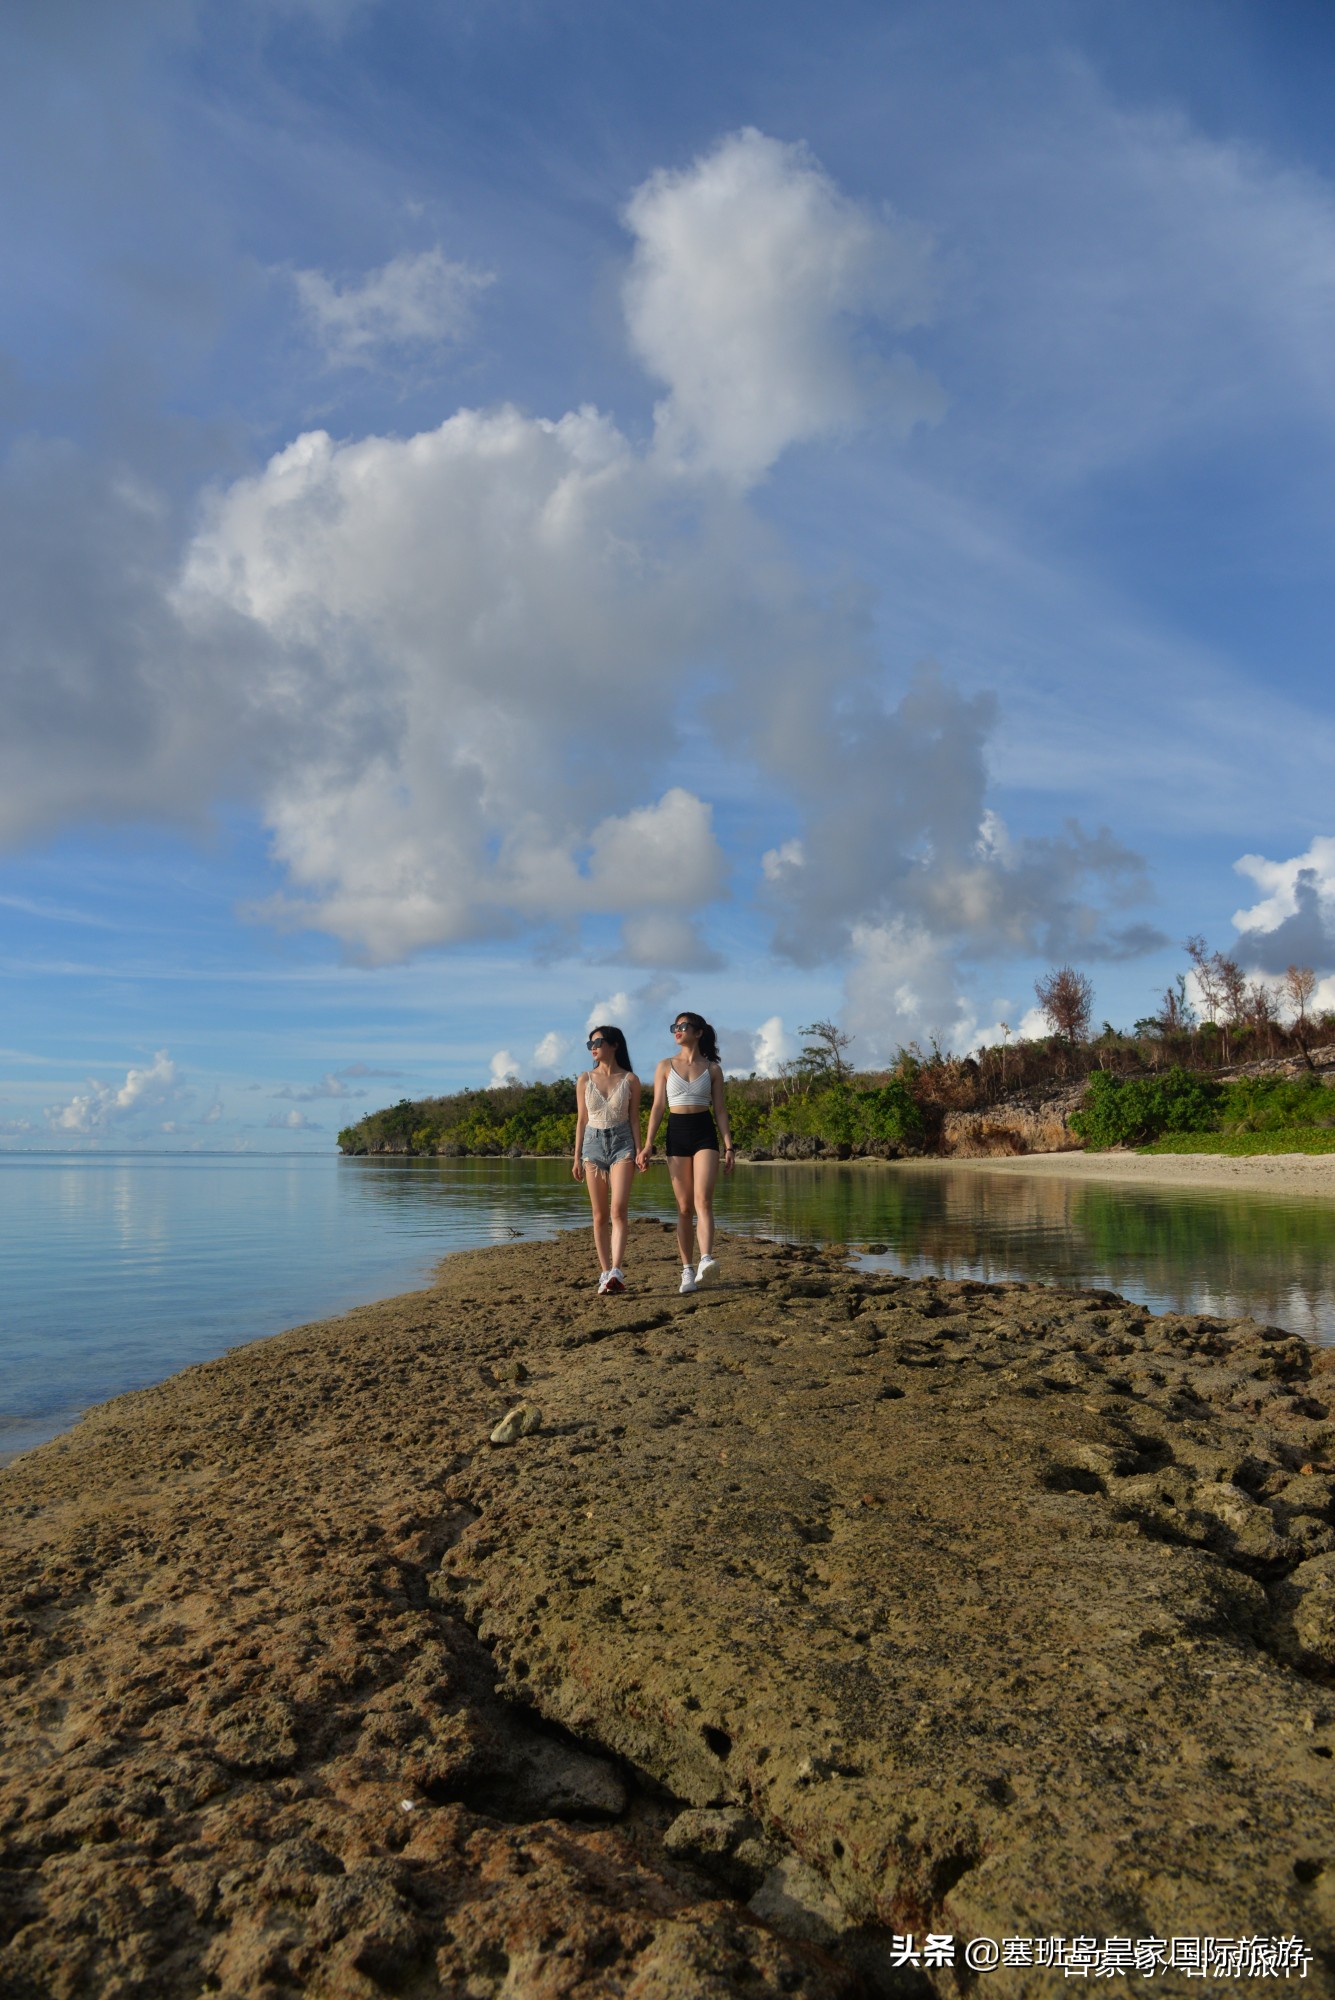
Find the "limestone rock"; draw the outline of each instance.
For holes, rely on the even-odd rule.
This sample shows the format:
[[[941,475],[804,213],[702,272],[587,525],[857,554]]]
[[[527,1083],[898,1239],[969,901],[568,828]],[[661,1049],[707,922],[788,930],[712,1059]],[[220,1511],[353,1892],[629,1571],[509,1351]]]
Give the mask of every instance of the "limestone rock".
[[[1270,1594],[1278,1617],[1277,1631],[1282,1648],[1293,1659],[1327,1669],[1335,1669],[1335,1553],[1326,1553],[1300,1563],[1284,1580],[1274,1586]]]
[[[690,1860],[744,1897],[754,1897],[780,1857],[774,1843],[766,1839],[759,1823],[745,1811],[732,1807],[689,1810],[679,1815],[665,1832],[666,1851]]]
[[[494,1445],[509,1445],[521,1437],[530,1435],[541,1427],[541,1411],[534,1404],[526,1402],[515,1406],[490,1432],[490,1442]]]
[[[728,1242],[729,1286],[680,1301],[671,1229],[634,1231],[634,1311],[589,1325],[586,1234],[451,1257],[434,1288],[240,1350],[104,1409],[0,1474],[0,1989],[40,2000],[169,2000],[206,1990],[244,2000],[302,1991],[340,1996],[686,2000],[783,1993],[814,2000],[897,1990],[890,1935],[1295,1935],[1335,1963],[1334,1462],[1322,1371],[1292,1337],[1247,1323],[1147,1314],[1106,1293],[905,1279],[776,1244]],[[541,1390],[543,1423],[494,1451],[499,1356],[521,1351]],[[988,2000],[1049,2000],[1051,1974],[1003,1966],[978,1983]],[[956,1996],[955,1973],[924,1969],[912,1991]],[[1195,2000],[1234,2000],[1237,1986],[1201,1979]]]
[[[820,1945],[828,1945],[851,1925],[848,1915],[823,1878],[794,1855],[779,1860],[766,1874],[761,1884],[749,1900],[748,1909],[788,1936]]]

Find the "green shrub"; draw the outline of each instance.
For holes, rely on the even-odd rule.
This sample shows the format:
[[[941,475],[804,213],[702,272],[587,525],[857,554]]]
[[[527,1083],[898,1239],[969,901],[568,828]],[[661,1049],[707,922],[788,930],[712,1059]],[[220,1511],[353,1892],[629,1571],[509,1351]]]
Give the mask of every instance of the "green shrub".
[[[1114,1146],[1146,1144],[1166,1133],[1209,1131],[1215,1125],[1222,1093],[1219,1084],[1202,1075],[1174,1067],[1157,1076],[1118,1077],[1110,1072],[1096,1072],[1088,1081],[1083,1107],[1071,1119],[1072,1128],[1091,1149],[1099,1150]]]
[[[1220,1128],[1226,1132],[1259,1133],[1293,1130],[1318,1130],[1335,1126],[1335,1090],[1325,1087],[1318,1076],[1295,1078],[1265,1076],[1240,1079],[1225,1086],[1220,1111]]]
[[[565,1117],[550,1115],[536,1122],[531,1128],[525,1149],[538,1154],[573,1153],[574,1136],[576,1127],[576,1115],[572,1113]]]
[[[906,1082],[895,1075],[880,1086],[860,1090],[855,1093],[860,1127],[857,1137],[909,1146],[921,1143],[924,1130],[922,1113]]]

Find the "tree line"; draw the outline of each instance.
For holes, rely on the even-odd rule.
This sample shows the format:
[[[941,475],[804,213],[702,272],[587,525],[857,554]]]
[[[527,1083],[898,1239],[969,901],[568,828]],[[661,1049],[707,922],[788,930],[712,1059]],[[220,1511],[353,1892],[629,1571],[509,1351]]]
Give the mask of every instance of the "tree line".
[[[935,1151],[951,1113],[987,1110],[1013,1099],[1039,1100],[1086,1078],[1086,1143],[1130,1143],[1135,1134],[1212,1129],[1211,1121],[1229,1116],[1227,1099],[1189,1082],[1250,1061],[1299,1056],[1314,1073],[1312,1048],[1335,1037],[1335,1014],[1311,1012],[1317,979],[1311,968],[1289,967],[1276,993],[1194,935],[1184,944],[1199,1006],[1193,1004],[1186,970],[1168,985],[1155,1010],[1126,1033],[1106,1022],[1093,1033],[1094,987],[1088,976],[1068,963],[1047,970],[1034,985],[1049,1034],[1018,1038],[1003,1022],[1001,1039],[964,1056],[910,1042],[887,1067],[860,1069],[853,1058],[855,1039],[831,1019],[803,1025],[800,1051],[772,1077],[729,1078],[729,1107],[735,1141],[754,1158],[892,1157]],[[342,1152],[451,1156],[560,1155],[572,1153],[576,1120],[575,1080],[507,1084],[398,1103],[369,1114],[337,1135]],[[1255,1099],[1239,1117],[1299,1118],[1299,1105]],[[1139,1079],[1162,1088],[1124,1096],[1122,1087]],[[1315,1120],[1325,1107],[1314,1100],[1306,1109]]]
[[[1237,1059],[1240,1046],[1272,1057],[1294,1046],[1309,1066],[1313,1028],[1325,1035],[1335,1032],[1335,1016],[1327,1011],[1312,1021],[1311,1006],[1318,983],[1314,968],[1288,965],[1277,990],[1262,979],[1249,979],[1237,960],[1217,950],[1211,951],[1202,935],[1191,935],[1184,944],[1200,1000],[1199,1013],[1188,996],[1188,972],[1181,972],[1162,994],[1156,1011],[1134,1023],[1133,1037],[1171,1045],[1180,1053],[1187,1047],[1225,1067]],[[1072,1045],[1090,1041],[1094,990],[1088,976],[1067,964],[1047,972],[1034,985],[1037,1000],[1054,1033]],[[1105,1037],[1116,1034],[1105,1022]]]

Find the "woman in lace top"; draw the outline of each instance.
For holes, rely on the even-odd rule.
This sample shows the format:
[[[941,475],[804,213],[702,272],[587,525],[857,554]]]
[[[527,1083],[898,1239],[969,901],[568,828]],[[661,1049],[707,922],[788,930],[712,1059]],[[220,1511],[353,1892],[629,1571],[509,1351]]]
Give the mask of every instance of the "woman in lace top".
[[[577,1120],[573,1174],[588,1185],[592,1211],[594,1241],[600,1267],[599,1295],[625,1291],[624,1260],[628,1226],[629,1192],[637,1164],[641,1085],[633,1071],[623,1031],[605,1024],[591,1029],[587,1046],[594,1058],[593,1067],[577,1079]]]

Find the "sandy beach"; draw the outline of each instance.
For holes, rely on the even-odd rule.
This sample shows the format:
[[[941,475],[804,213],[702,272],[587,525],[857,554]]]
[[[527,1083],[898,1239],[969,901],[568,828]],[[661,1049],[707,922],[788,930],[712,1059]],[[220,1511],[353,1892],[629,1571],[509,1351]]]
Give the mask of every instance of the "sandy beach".
[[[1130,1152],[1085,1153],[1075,1151],[1010,1157],[927,1159],[896,1163],[896,1171],[933,1173],[941,1170],[1042,1176],[1076,1181],[1099,1180],[1175,1189],[1229,1190],[1291,1198],[1335,1199],[1335,1155],[1284,1154],[1246,1157],[1195,1154],[1143,1155]]]
[[[1038,2000],[1064,1981],[1023,1942],[1038,1937],[1296,1936],[1314,1956],[1305,1991],[1332,1991],[1335,1773],[1335,1456],[1325,1355],[1256,1322],[1153,1315],[1108,1293],[855,1272],[833,1251],[725,1240],[721,1284],[680,1298],[671,1229],[647,1218],[633,1227],[628,1295],[592,1297],[587,1232],[449,1257],[434,1287],[254,1344],[94,1410],[69,1433],[0,1471],[0,1986],[35,2000],[274,2000],[285,1994],[728,2000],[728,1996],[958,1995],[966,1940],[1020,1940],[985,1983],[997,2000]],[[1161,1965],[1155,1991],[1225,2000],[1240,1982]],[[959,1953],[901,1978],[894,1938],[932,1931]]]

